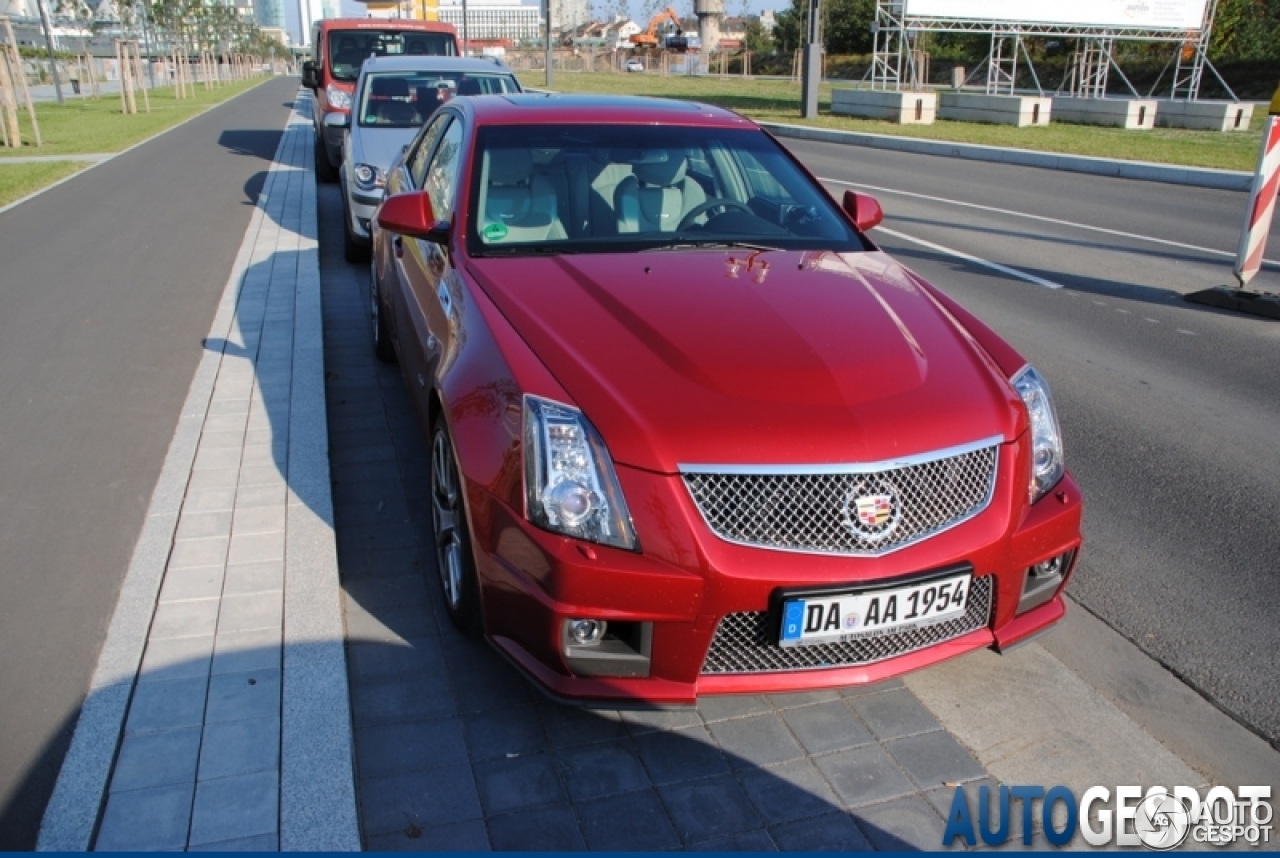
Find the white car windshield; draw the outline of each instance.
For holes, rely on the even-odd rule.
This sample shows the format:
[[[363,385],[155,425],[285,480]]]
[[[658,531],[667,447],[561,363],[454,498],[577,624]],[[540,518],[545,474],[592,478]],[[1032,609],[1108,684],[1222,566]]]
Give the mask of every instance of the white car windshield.
[[[418,127],[441,105],[455,96],[518,92],[519,87],[512,75],[499,73],[413,71],[371,72],[365,79],[357,112],[358,124],[362,126],[403,128]]]

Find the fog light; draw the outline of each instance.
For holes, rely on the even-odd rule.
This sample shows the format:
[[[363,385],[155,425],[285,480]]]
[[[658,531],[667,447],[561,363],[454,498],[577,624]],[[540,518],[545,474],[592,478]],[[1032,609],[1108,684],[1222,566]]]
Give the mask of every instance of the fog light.
[[[576,644],[586,645],[599,643],[603,638],[607,628],[607,622],[591,619],[574,619],[569,621],[568,628],[570,636]]]
[[[1074,552],[1069,551],[1028,567],[1026,571],[1022,591],[1016,611],[1018,615],[1049,602],[1061,586],[1072,561]]]
[[[1056,576],[1060,575],[1063,569],[1064,561],[1067,555],[1066,554],[1057,556],[1031,567],[1031,574],[1038,578],[1043,578]]]

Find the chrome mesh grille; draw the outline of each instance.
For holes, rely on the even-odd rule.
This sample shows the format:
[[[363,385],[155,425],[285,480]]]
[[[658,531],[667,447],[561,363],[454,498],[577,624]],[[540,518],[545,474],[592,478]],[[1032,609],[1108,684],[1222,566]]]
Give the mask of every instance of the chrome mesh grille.
[[[840,643],[817,644],[782,648],[777,643],[777,634],[768,612],[744,612],[729,614],[720,621],[702,669],[704,675],[778,672],[817,669],[867,664],[906,654],[967,634],[988,624],[992,597],[992,576],[985,576],[972,579],[967,611],[959,617],[935,624],[884,636]]]
[[[994,445],[882,470],[795,474],[689,472],[682,475],[693,499],[713,533],[730,542],[782,550],[851,555],[880,555],[913,544],[978,514],[988,505],[994,489],[999,447]],[[878,528],[860,524],[852,507],[853,499],[871,496],[894,498],[889,513],[896,518],[896,526]]]

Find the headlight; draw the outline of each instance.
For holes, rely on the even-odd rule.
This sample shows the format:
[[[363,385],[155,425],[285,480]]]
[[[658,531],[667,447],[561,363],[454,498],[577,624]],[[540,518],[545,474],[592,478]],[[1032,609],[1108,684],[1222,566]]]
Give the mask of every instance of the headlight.
[[[638,548],[629,514],[608,453],[597,433],[578,409],[527,394],[524,399],[524,459],[528,516],[533,523],[545,529],[581,539],[631,550]]]
[[[351,94],[344,90],[331,85],[326,87],[326,93],[328,104],[333,108],[345,110],[350,110],[352,105],[352,99]]]
[[[1011,383],[1022,399],[1027,410],[1030,421],[1032,461],[1032,478],[1030,486],[1030,499],[1033,504],[1050,490],[1064,475],[1064,466],[1062,442],[1059,426],[1048,385],[1032,366],[1028,365],[1013,378]]]
[[[356,184],[360,189],[367,191],[384,188],[386,179],[385,170],[366,164],[361,163],[355,165],[353,169],[353,177]]]

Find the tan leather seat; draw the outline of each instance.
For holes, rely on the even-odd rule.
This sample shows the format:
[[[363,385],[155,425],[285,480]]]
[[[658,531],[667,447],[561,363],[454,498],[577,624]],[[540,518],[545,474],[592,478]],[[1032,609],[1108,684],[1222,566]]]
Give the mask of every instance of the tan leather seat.
[[[486,152],[484,168],[487,177],[479,226],[481,238],[487,244],[498,244],[563,239],[568,236],[558,214],[558,203],[554,187],[549,179],[535,171],[531,152],[527,150],[504,150],[498,153]]]
[[[683,154],[664,149],[647,150],[640,159],[633,164],[633,173],[618,184],[614,201],[619,233],[671,232],[677,229],[683,217],[707,199],[702,187],[687,174],[687,160]]]

